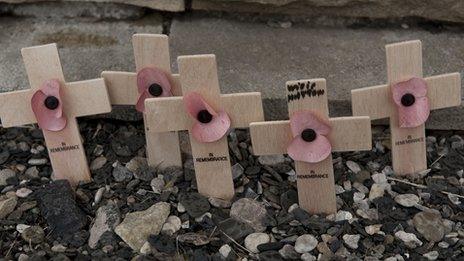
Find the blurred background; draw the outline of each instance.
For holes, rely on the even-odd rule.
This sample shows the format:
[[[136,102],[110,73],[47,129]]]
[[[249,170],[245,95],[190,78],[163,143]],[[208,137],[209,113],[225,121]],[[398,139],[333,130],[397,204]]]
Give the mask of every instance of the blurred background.
[[[326,78],[329,94],[331,116],[351,115],[350,89],[382,84],[386,83],[385,44],[407,40],[418,39],[422,41],[424,76],[453,72],[464,72],[464,1],[458,0],[274,0],[70,0],[54,1],[24,0],[0,0],[0,92],[28,88],[27,78],[19,50],[24,47],[55,42],[59,46],[64,71],[68,81],[80,80],[98,77],[103,70],[135,71],[131,37],[135,33],[164,33],[170,36],[172,68],[176,71],[176,57],[180,55],[214,53],[217,57],[221,88],[223,93],[246,91],[262,91],[267,119],[282,119],[286,117],[285,82],[290,80],[314,78]],[[461,107],[434,112],[428,125],[428,129],[464,129],[464,111]],[[133,109],[117,108],[110,117],[126,120],[140,119]]]

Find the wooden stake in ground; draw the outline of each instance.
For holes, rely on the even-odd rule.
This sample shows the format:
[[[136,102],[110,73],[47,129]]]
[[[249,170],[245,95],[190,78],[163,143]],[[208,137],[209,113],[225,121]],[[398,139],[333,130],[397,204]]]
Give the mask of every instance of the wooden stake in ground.
[[[424,90],[426,90],[426,97],[418,97],[409,93],[404,94],[401,98],[401,104],[404,108],[419,105],[416,101],[419,99],[428,99],[428,104],[429,110],[438,109],[454,106],[459,106],[461,103],[461,86],[459,73],[452,73],[429,77],[422,79],[423,75],[422,70],[422,50],[420,41],[410,41],[386,45],[386,52],[388,84],[352,90],[352,109],[354,115],[363,115],[370,116],[371,120],[386,118],[390,118],[392,157],[393,169],[397,175],[405,175],[415,173],[427,169],[426,151],[425,130],[424,123],[414,127],[401,127],[398,105],[394,101],[392,94],[392,90],[393,86],[406,83],[412,79],[423,82]],[[415,96],[409,103],[407,98]],[[412,84],[408,84],[405,88],[410,88]],[[415,118],[421,115],[416,113]]]
[[[322,121],[327,122],[331,129],[327,137],[331,145],[331,152],[366,150],[371,150],[371,129],[369,117],[353,117],[329,118],[327,92],[325,79],[313,79],[287,82],[288,107],[290,119],[301,112],[310,112]],[[299,206],[311,213],[324,213],[328,214],[336,212],[336,199],[332,157],[329,150],[328,156],[320,162],[314,163],[295,161],[299,202]],[[250,124],[250,131],[254,155],[265,155],[286,154],[294,139],[292,133],[290,121],[272,121],[270,122],[255,122]],[[314,139],[305,139],[305,132],[313,131],[313,129],[305,129],[300,135],[307,144],[315,142],[319,134],[315,133]],[[307,150],[303,153],[312,154],[315,152]]]
[[[263,120],[263,112],[261,94],[257,92],[250,93],[220,94],[219,81],[218,81],[216,60],[214,55],[197,55],[193,56],[182,56],[178,58],[180,80],[184,97],[174,97],[146,100],[145,104],[147,117],[146,122],[150,130],[158,132],[188,130],[191,144],[197,183],[199,192],[204,195],[230,200],[234,194],[234,189],[226,134],[216,141],[208,142],[201,142],[196,135],[206,131],[209,136],[212,124],[221,124],[227,121],[223,118],[227,114],[230,119],[230,128],[247,128],[250,122]],[[198,117],[192,118],[186,110],[188,101],[187,97],[191,97],[196,96],[192,106],[207,106],[198,112]],[[214,117],[210,114],[213,110],[219,113]],[[211,133],[215,136],[220,131]],[[198,132],[198,128],[203,129]]]
[[[23,58],[31,87],[31,89],[5,93],[0,93],[0,116],[4,128],[37,123],[42,128],[53,170],[55,179],[68,179],[74,186],[80,181],[89,181],[91,177],[76,118],[79,117],[111,112],[111,106],[103,78],[99,79],[67,83],[64,77],[56,44],[51,44],[21,49]],[[59,90],[59,94],[55,95],[45,94],[51,90]]]
[[[140,72],[149,69],[158,69],[168,79],[170,87],[171,94],[175,96],[181,96],[181,91],[178,76],[171,74],[169,47],[168,36],[164,35],[150,34],[135,34],[132,39],[135,57],[136,69],[137,73],[105,71],[101,73],[106,82],[112,105],[136,105],[141,94],[138,87],[148,87],[150,92],[147,98],[154,98],[160,96],[165,96],[161,92],[156,93],[156,89],[150,89],[149,86],[139,86]],[[172,166],[182,166],[182,161],[178,133],[172,132],[156,133],[145,127],[146,143],[146,150],[149,166],[164,168]],[[155,76],[147,85],[157,84],[162,85]],[[144,121],[146,122],[145,112],[144,114]]]

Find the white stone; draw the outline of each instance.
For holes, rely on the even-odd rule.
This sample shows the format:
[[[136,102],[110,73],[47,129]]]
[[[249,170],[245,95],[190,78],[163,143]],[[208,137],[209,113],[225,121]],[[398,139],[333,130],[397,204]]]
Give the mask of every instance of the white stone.
[[[353,216],[350,212],[342,210],[341,210],[339,211],[338,211],[335,217],[335,221],[337,222],[347,220],[349,220],[353,218]]]
[[[301,260],[304,261],[315,261],[317,258],[309,253],[303,253],[301,256]]]
[[[422,241],[419,240],[416,235],[412,233],[408,233],[404,231],[399,231],[395,233],[395,237],[403,241],[407,247],[411,248],[415,248],[422,245],[423,244]]]
[[[285,162],[285,157],[282,155],[263,155],[258,157],[258,162],[263,165],[274,165],[281,164]]]
[[[382,224],[373,224],[375,225],[370,225],[365,227],[365,230],[367,234],[372,235],[373,235],[379,232],[382,226]]]
[[[383,173],[376,173],[371,176],[371,177],[374,182],[378,184],[383,184],[387,183],[387,179],[385,174]]]
[[[228,244],[225,244],[220,247],[219,252],[223,258],[227,258],[229,255],[232,249],[231,248]]]
[[[245,247],[253,253],[259,253],[259,251],[257,248],[258,245],[270,242],[270,238],[268,234],[264,233],[252,233],[246,237],[244,241]]]
[[[143,246],[141,247],[140,252],[141,254],[146,255],[151,254],[152,250],[151,252],[151,246],[149,242],[147,242],[149,241],[145,242]]]
[[[312,235],[308,234],[303,234],[305,235],[300,236],[296,239],[295,246],[295,251],[300,254],[309,252],[313,250],[317,246],[318,242],[316,238]]]
[[[418,204],[419,202],[419,198],[417,195],[413,194],[399,194],[401,195],[397,195],[394,199],[397,203],[405,207],[412,207]]]
[[[361,171],[361,166],[360,168],[359,164],[353,161],[347,161],[346,164],[349,169],[354,173],[356,174]]]
[[[371,200],[371,201],[377,198],[384,196],[385,192],[384,186],[377,183],[373,183],[375,184],[372,184],[371,189],[369,193],[369,200]]]
[[[97,170],[103,167],[107,162],[107,161],[106,157],[102,156],[96,158],[91,162],[90,166],[90,170],[93,171]]]
[[[20,198],[25,198],[30,195],[33,191],[27,188],[21,188],[16,191],[16,196]]]
[[[165,186],[165,182],[163,177],[156,177],[151,180],[150,185],[155,194],[161,194]]]
[[[179,217],[172,215],[167,218],[166,222],[163,226],[161,232],[164,234],[168,235],[172,235],[176,233],[176,232],[180,230],[182,223]]]
[[[346,245],[350,247],[352,249],[357,249],[358,247],[358,243],[360,239],[361,235],[357,234],[357,235],[344,234],[346,235],[343,235],[343,239]]]
[[[437,259],[439,255],[438,251],[433,251],[429,252],[422,255],[429,260],[433,260],[432,261]]]
[[[22,224],[18,224],[16,227],[16,229],[18,232],[22,234],[24,231],[26,229],[30,227],[30,225]]]

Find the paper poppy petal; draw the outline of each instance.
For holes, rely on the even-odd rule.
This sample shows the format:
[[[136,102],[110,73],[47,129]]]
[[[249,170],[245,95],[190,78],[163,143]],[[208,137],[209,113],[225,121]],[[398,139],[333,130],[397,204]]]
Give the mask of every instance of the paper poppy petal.
[[[156,84],[160,85],[163,90],[162,94],[156,97],[168,97],[172,96],[171,85],[168,77],[166,73],[162,70],[155,68],[147,67],[137,72],[137,85],[139,94],[143,94],[152,84]],[[152,97],[152,96],[148,93]]]
[[[322,119],[312,112],[308,110],[304,111],[299,111],[294,113],[290,118],[290,124],[293,137],[300,135],[302,131],[309,128],[312,129],[317,133],[323,135],[329,135],[331,128],[328,122]]]
[[[207,110],[211,115],[216,116],[217,116],[217,112],[207,103],[199,93],[195,92],[191,92],[183,96],[183,98],[184,104],[187,111],[190,115],[190,116],[196,120],[199,112],[203,110]]]
[[[66,117],[64,115],[59,82],[56,80],[51,80],[44,83],[40,90],[36,91],[33,95],[31,99],[31,106],[40,128],[51,131],[59,131],[65,128],[67,121]],[[45,105],[45,101],[48,96],[53,96],[57,98],[59,102],[59,104],[57,108],[53,110],[48,109]]]
[[[315,163],[320,162],[327,158],[331,153],[331,145],[328,139],[324,136],[318,135],[315,140],[311,142],[307,142],[303,140],[300,136],[295,137],[290,144],[287,149],[287,153],[293,160],[297,161],[301,161],[311,163]]]
[[[136,110],[143,113],[144,111],[145,113],[145,101],[147,98],[151,98],[151,96],[148,91],[149,90],[146,90],[142,93],[141,93],[137,101],[136,106]]]
[[[401,102],[402,97],[406,94],[412,94],[416,99],[422,97],[426,97],[427,93],[427,85],[425,81],[423,79],[414,77],[406,81],[400,82],[392,85],[391,89],[393,97],[395,104],[399,106],[403,106]]]
[[[229,130],[231,125],[231,121],[227,113],[221,110],[217,115],[213,116],[213,118],[211,122],[205,124],[197,121],[193,126],[192,131],[192,135],[197,141],[205,143],[210,142],[214,142],[220,139],[226,135]]]
[[[399,124],[401,128],[412,128],[417,127],[425,123],[428,118],[430,114],[430,105],[427,97],[417,98],[414,104],[408,107],[402,106],[398,106],[398,112]]]

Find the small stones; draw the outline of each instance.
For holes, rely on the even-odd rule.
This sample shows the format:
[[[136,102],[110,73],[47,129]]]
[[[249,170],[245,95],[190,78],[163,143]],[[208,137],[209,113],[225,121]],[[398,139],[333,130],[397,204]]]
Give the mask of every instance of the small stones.
[[[26,228],[21,235],[22,238],[27,242],[29,242],[33,244],[38,244],[44,241],[45,233],[43,229],[39,226],[32,226],[27,228]]]
[[[418,204],[419,202],[419,198],[417,195],[411,194],[402,194],[398,195],[394,198],[395,202],[402,206],[407,207],[412,207]]]
[[[232,248],[227,244],[222,245],[219,249],[219,252],[224,259],[228,257],[232,250]]]
[[[158,176],[158,177],[155,178],[151,180],[150,185],[155,194],[161,194],[165,186],[165,182],[163,177]]]
[[[354,173],[356,174],[360,172],[361,170],[361,168],[358,163],[357,163],[353,161],[348,160],[346,163],[347,167]]]
[[[442,218],[440,213],[429,211],[424,211],[418,213],[414,216],[413,221],[414,226],[419,233],[427,240],[431,242],[439,242],[444,236],[445,230]]]
[[[160,202],[143,211],[133,212],[126,215],[123,221],[115,228],[115,232],[135,251],[139,251],[147,239],[149,235],[158,235],[170,212],[170,205],[164,202]]]
[[[267,243],[270,241],[270,238],[268,234],[264,233],[252,233],[246,237],[244,243],[246,248],[252,252],[253,253],[257,253],[259,252],[257,248],[259,245]]]
[[[345,234],[344,236],[343,234],[343,240],[346,245],[352,249],[357,249],[358,247],[358,243],[360,239],[361,235],[358,234],[354,235]]]
[[[91,162],[90,166],[90,170],[93,171],[97,170],[103,167],[107,162],[107,161],[106,157],[102,156],[96,158]]]
[[[316,238],[312,235],[308,234],[303,234],[305,235],[300,236],[296,239],[295,246],[295,251],[301,254],[304,253],[306,253],[312,251],[317,246],[318,242]]]
[[[266,228],[265,224],[267,217],[267,212],[264,205],[261,203],[252,199],[246,198],[242,198],[233,203],[231,208],[230,215],[233,218],[237,220],[249,224],[257,232],[263,232]]]
[[[210,210],[210,205],[207,198],[202,195],[198,193],[187,193],[189,194],[184,194],[180,195],[179,200],[179,201],[185,208],[188,214],[194,218],[196,218],[200,217],[208,211]]]
[[[120,223],[120,215],[119,210],[115,204],[110,203],[106,205],[99,208],[96,213],[96,217],[94,222],[90,230],[90,236],[88,241],[88,245],[92,248],[96,248],[100,239],[105,232],[113,231],[116,226]]]
[[[161,232],[164,234],[171,236],[181,229],[182,222],[179,217],[175,216],[169,216],[166,221],[166,222],[163,226]]]
[[[33,191],[27,188],[21,188],[16,191],[16,196],[20,198],[25,198],[29,196]]]
[[[9,215],[15,209],[17,202],[17,197],[15,196],[8,198],[2,200],[0,197],[0,219],[2,219]]]
[[[14,171],[10,169],[4,169],[0,171],[0,186],[4,186],[8,185],[7,179],[8,181],[8,179],[16,177],[16,175]]]
[[[295,251],[295,247],[289,244],[285,244],[279,251],[279,253],[284,259],[288,259],[292,260],[297,259],[299,258],[301,254]]]
[[[419,240],[416,235],[412,233],[408,233],[404,231],[399,231],[395,233],[395,237],[399,239],[409,248],[413,249],[423,244],[422,241]]]
[[[350,212],[341,210],[339,211],[338,211],[335,217],[335,221],[337,222],[341,221],[350,220],[354,217],[353,216]]]
[[[133,175],[131,171],[124,166],[123,166],[118,162],[117,162],[113,165],[114,167],[112,173],[112,175],[116,182],[130,181],[132,179]]]

